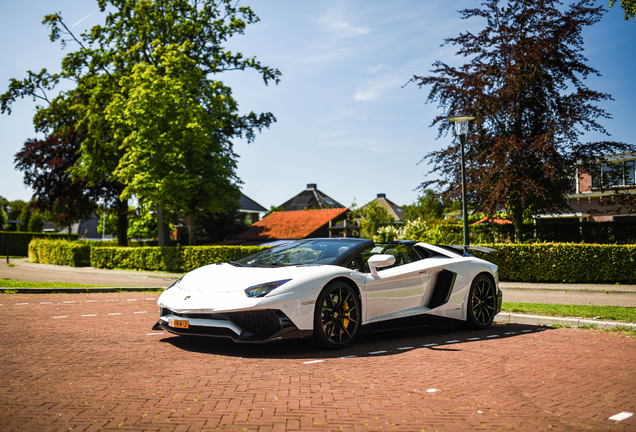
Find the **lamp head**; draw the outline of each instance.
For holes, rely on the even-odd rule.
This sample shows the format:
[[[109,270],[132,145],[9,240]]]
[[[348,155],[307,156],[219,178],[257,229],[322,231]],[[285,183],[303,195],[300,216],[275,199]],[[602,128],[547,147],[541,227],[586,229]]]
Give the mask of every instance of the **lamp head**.
[[[468,130],[468,121],[474,120],[476,117],[464,114],[460,114],[448,118],[448,120],[455,123],[456,135],[466,135]]]

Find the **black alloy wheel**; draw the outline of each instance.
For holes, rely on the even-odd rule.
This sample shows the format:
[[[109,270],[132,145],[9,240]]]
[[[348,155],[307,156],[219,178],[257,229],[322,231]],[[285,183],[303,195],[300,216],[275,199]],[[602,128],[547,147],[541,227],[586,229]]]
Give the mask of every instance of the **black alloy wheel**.
[[[320,294],[316,303],[314,322],[314,338],[321,346],[331,349],[337,349],[346,347],[351,343],[360,329],[361,321],[361,314],[360,301],[356,292],[348,284],[337,281],[327,285]]]
[[[469,295],[469,302],[467,314],[467,322],[470,327],[476,329],[485,329],[491,326],[496,314],[497,302],[496,288],[495,285],[490,277],[484,274],[479,274],[473,281]]]

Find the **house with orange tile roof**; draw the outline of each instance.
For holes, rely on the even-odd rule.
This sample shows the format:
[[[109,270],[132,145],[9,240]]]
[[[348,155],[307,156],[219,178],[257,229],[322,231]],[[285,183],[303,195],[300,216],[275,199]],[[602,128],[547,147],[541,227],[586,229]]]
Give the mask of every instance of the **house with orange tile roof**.
[[[254,223],[245,231],[235,236],[223,244],[274,244],[284,241],[295,240],[307,238],[314,238],[343,236],[342,226],[346,219],[349,208],[332,208],[334,209],[284,211],[274,212]],[[352,230],[347,230],[344,234],[350,236]],[[338,225],[342,228],[337,229]]]

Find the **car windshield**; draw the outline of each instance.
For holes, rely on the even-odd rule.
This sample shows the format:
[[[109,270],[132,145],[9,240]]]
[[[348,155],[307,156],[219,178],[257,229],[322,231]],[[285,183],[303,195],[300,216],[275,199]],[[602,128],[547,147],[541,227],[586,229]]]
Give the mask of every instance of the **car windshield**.
[[[360,244],[359,241],[337,240],[317,239],[319,240],[307,240],[290,242],[261,251],[234,261],[232,262],[241,266],[254,267],[267,267],[300,265],[321,264],[333,264],[336,260],[355,246]]]

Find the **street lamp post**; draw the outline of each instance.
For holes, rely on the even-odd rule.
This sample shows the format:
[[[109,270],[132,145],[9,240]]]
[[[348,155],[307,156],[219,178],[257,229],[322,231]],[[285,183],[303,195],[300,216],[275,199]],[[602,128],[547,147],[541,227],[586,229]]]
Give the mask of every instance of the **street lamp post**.
[[[475,117],[468,115],[457,115],[449,118],[448,120],[455,123],[455,130],[460,139],[461,153],[461,172],[462,194],[462,208],[463,230],[463,240],[464,246],[469,246],[469,241],[468,214],[467,208],[466,191],[465,159],[465,154],[464,150],[465,142],[465,138],[468,128],[468,121],[474,120]]]
[[[10,233],[10,222],[11,224],[10,214],[12,207],[7,205],[3,205],[4,209],[7,215],[7,232],[6,251],[6,262],[9,263],[9,253]]]

